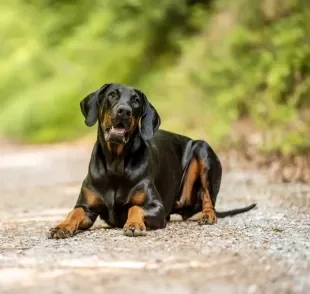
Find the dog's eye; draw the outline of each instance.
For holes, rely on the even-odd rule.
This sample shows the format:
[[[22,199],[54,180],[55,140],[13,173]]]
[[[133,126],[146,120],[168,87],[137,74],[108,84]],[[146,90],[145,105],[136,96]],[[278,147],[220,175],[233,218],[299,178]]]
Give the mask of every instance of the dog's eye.
[[[140,104],[140,98],[136,95],[135,95],[131,97],[131,103],[132,103],[134,107],[138,107]]]
[[[113,91],[109,93],[108,96],[109,98],[114,99],[118,97],[117,93],[115,92],[117,91]]]

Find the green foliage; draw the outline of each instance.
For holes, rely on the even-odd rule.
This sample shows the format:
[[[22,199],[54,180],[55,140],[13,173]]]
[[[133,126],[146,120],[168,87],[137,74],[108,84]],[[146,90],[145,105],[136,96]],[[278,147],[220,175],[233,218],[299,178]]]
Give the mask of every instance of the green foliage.
[[[309,126],[309,119],[302,118],[302,109],[309,109],[310,103],[310,41],[309,37],[310,23],[309,19],[310,9],[310,2],[285,0],[281,1],[274,0],[268,1],[250,1],[240,0],[229,4],[229,1],[225,1],[225,10],[231,13],[225,17],[234,19],[232,27],[228,30],[223,32],[217,40],[212,39],[200,46],[205,49],[199,57],[203,62],[203,66],[206,70],[198,70],[193,73],[198,86],[215,100],[219,110],[227,112],[228,116],[233,119],[245,116],[252,118],[257,126],[262,130],[264,141],[262,149],[267,151],[276,150],[288,154],[309,150],[310,146]],[[215,18],[222,12],[219,11]]]
[[[155,2],[150,0],[122,1],[90,1],[86,0],[72,1],[39,1],[13,0],[11,1],[0,1],[0,37],[2,45],[0,53],[0,68],[1,86],[0,107],[5,110],[0,113],[1,132],[11,137],[36,142],[60,140],[77,136],[85,129],[79,109],[79,102],[84,96],[104,83],[112,81],[136,85],[150,70],[162,67],[173,60],[172,56],[177,56],[178,44],[173,41],[194,26],[184,21],[189,11],[186,2],[173,0]]]
[[[263,144],[259,147],[266,151],[279,151],[288,154],[310,150],[310,38],[310,2],[303,0],[215,0],[211,1],[195,0],[123,0],[119,1],[105,0],[61,0],[17,0],[7,1],[1,0],[0,5],[0,38],[2,46],[0,52],[0,108],[0,132],[14,139],[33,142],[47,142],[75,138],[87,131],[79,107],[79,102],[84,96],[104,83],[113,81],[137,86],[144,90],[161,114],[164,128],[197,137],[206,137],[213,144],[224,142],[231,136],[233,122],[244,117],[250,118],[263,137]]]

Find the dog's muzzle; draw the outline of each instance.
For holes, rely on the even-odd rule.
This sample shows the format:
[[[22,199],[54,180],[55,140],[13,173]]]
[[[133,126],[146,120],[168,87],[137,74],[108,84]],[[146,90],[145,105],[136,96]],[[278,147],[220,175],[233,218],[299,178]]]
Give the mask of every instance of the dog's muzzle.
[[[129,140],[129,135],[125,128],[116,128],[112,126],[112,127],[105,130],[104,135],[106,141],[118,144],[126,144]]]

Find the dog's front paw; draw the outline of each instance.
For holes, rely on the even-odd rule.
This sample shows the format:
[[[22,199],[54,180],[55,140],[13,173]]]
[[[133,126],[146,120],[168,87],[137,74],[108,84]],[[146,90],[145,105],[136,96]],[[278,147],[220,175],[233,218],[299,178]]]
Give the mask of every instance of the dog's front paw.
[[[144,223],[142,222],[132,222],[128,221],[125,225],[123,229],[123,232],[125,236],[135,237],[140,236],[145,236],[146,234],[146,227]]]
[[[200,225],[204,225],[206,224],[211,225],[216,223],[217,222],[217,218],[214,210],[210,210],[206,212],[202,212],[198,219],[198,224]]]
[[[53,239],[51,238],[59,239],[71,237],[73,236],[77,229],[76,225],[70,223],[64,222],[62,223],[61,223],[54,228],[50,229],[48,233],[48,238]]]

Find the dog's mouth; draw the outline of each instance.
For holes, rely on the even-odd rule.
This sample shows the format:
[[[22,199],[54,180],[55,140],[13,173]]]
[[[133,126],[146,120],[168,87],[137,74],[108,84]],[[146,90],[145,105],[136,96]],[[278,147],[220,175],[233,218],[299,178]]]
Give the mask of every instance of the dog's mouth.
[[[118,144],[126,144],[129,140],[129,135],[126,129],[122,124],[118,124],[118,125],[107,128],[106,127],[104,134],[106,142],[107,141]]]

